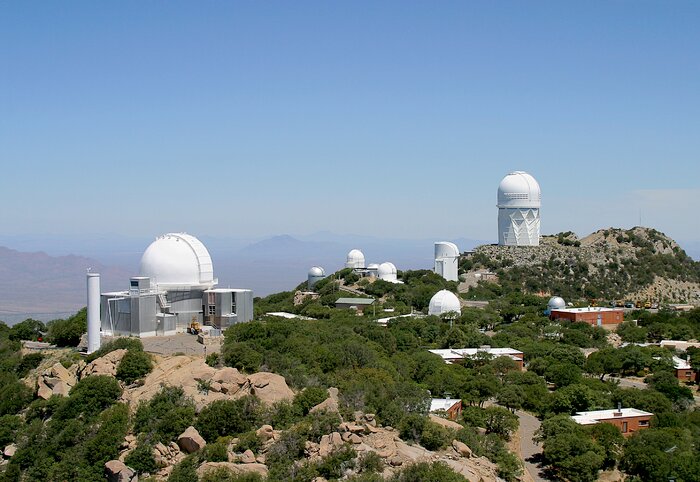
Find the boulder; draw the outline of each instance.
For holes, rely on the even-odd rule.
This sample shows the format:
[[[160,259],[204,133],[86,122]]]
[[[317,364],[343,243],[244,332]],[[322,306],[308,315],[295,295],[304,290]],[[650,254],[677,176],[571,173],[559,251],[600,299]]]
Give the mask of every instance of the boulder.
[[[115,376],[118,365],[126,353],[127,349],[117,349],[101,357],[94,360],[86,366],[81,372],[80,377],[82,378],[91,375],[104,375]]]
[[[194,427],[190,426],[179,436],[177,441],[178,445],[184,452],[188,453],[192,453],[197,451],[201,449],[206,446],[206,442]]]
[[[354,433],[350,435],[349,440],[352,443],[356,445],[362,443],[362,440],[360,436]]]
[[[294,396],[294,392],[287,386],[285,379],[281,376],[276,374],[263,372],[254,374],[249,376],[248,380],[250,384],[250,393],[258,397],[263,402],[269,404],[273,404],[280,401],[293,400]]]
[[[217,382],[223,385],[230,384],[235,384],[240,386],[247,383],[247,377],[239,372],[236,368],[229,367],[225,367],[217,371],[212,377],[212,382]]]
[[[59,381],[53,388],[52,390],[52,394],[55,395],[66,397],[68,397],[71,388],[67,383],[63,381]]]
[[[330,440],[330,435],[323,435],[320,442],[319,447],[318,453],[320,457],[326,457],[331,453],[332,447]]]
[[[4,448],[3,454],[5,458],[10,458],[16,454],[17,448],[16,444],[10,444]]]
[[[256,473],[265,478],[267,477],[268,471],[266,466],[258,463],[244,464],[237,464],[229,462],[204,462],[197,470],[197,475],[201,478],[208,472],[216,470],[223,467],[235,475],[242,475],[248,473]]]
[[[272,426],[270,425],[264,425],[256,431],[256,435],[264,442],[268,441],[274,437],[274,430]]]
[[[67,370],[61,363],[55,363],[48,371],[48,375],[52,378],[56,378],[64,382],[69,385],[74,386],[77,382],[76,377]]]
[[[241,463],[247,464],[251,464],[256,462],[255,456],[253,452],[249,449],[248,449],[241,455],[239,459]]]
[[[322,402],[311,408],[310,412],[319,412],[323,411],[335,413],[339,413],[338,394],[338,389],[333,387],[328,388],[329,397]]]
[[[53,395],[53,390],[45,384],[42,378],[40,377],[37,382],[37,396],[42,399],[47,400]]]
[[[333,432],[330,436],[330,442],[333,447],[339,447],[343,445],[343,441],[341,435],[337,432]]]
[[[462,430],[463,426],[456,422],[439,417],[433,414],[429,414],[429,419],[433,422],[447,428],[455,430]]]
[[[463,457],[470,458],[472,457],[472,452],[470,448],[465,444],[462,442],[457,440],[453,440],[452,445],[454,449],[459,455]]]
[[[138,482],[138,475],[135,471],[119,460],[112,460],[105,463],[105,473],[106,477],[109,482]]]

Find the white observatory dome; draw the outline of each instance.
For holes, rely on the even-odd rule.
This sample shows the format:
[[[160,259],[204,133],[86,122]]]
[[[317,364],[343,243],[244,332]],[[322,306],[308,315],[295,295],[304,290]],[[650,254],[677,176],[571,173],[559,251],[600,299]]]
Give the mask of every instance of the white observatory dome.
[[[317,266],[313,266],[308,272],[308,276],[313,277],[325,277],[325,270],[321,267]]]
[[[379,264],[375,263],[372,263],[367,266],[368,271],[369,270],[373,270],[377,271],[379,268]]]
[[[352,249],[347,256],[346,264],[346,268],[361,269],[365,269],[365,259],[364,255],[360,250],[356,249]]]
[[[541,208],[541,191],[538,182],[529,174],[523,171],[514,171],[505,176],[498,186],[498,208]]]
[[[428,311],[429,315],[435,315],[439,316],[446,313],[452,312],[456,312],[457,314],[461,314],[460,302],[457,296],[453,293],[447,290],[441,290],[432,297],[429,303],[429,307]]]
[[[183,233],[169,233],[159,237],[148,246],[141,259],[140,268],[140,275],[151,278],[153,283],[164,289],[193,287],[210,288],[218,282],[213,276],[213,266],[211,258],[207,249],[196,237]]]
[[[564,309],[566,308],[566,304],[564,299],[558,296],[555,296],[551,298],[550,299],[547,306],[548,310],[557,310]]]
[[[380,264],[377,270],[377,275],[379,279],[390,282],[397,282],[397,269],[393,263],[389,262],[385,262]]]

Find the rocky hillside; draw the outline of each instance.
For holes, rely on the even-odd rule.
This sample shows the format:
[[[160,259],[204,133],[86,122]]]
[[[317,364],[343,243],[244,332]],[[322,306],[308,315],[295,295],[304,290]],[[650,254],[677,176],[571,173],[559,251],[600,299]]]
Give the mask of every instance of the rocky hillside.
[[[539,247],[521,247],[486,245],[480,246],[460,263],[464,271],[471,272],[486,268],[498,272],[500,284],[508,288],[522,288],[529,292],[546,294],[553,293],[559,294],[568,299],[593,298],[610,300],[625,299],[637,301],[692,303],[700,302],[700,262],[693,261],[676,242],[662,233],[650,228],[637,227],[629,230],[611,228],[600,230],[580,239],[572,231],[544,237]]]

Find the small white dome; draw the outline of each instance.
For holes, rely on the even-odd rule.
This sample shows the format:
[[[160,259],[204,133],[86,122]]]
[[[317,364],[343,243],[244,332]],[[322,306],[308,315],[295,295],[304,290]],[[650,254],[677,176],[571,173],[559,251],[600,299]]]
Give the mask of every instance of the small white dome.
[[[308,274],[309,276],[318,277],[325,277],[325,270],[321,267],[317,266],[313,266],[309,271]]]
[[[461,314],[461,308],[459,299],[455,294],[447,290],[441,290],[432,297],[429,303],[429,307],[428,311],[429,315],[440,315],[451,312],[456,312],[457,314]]]
[[[361,269],[365,268],[365,259],[364,255],[360,250],[356,249],[352,249],[347,256],[346,264],[346,268]]]
[[[564,299],[558,296],[555,296],[551,298],[550,299],[547,306],[549,310],[557,310],[566,308],[566,303]]]
[[[541,191],[538,182],[529,174],[523,171],[514,171],[505,176],[498,186],[498,208],[541,208]]]
[[[368,271],[369,270],[375,270],[375,271],[379,269],[379,264],[375,263],[372,263],[367,266]]]
[[[153,283],[164,289],[173,288],[198,287],[209,288],[215,285],[217,281],[213,276],[213,266],[211,258],[206,248],[196,237],[183,233],[169,233],[159,237],[148,246],[141,259],[140,268],[140,275],[151,278]]]
[[[377,274],[380,279],[391,282],[397,282],[397,269],[393,263],[389,262],[385,262],[380,264],[377,271]]]

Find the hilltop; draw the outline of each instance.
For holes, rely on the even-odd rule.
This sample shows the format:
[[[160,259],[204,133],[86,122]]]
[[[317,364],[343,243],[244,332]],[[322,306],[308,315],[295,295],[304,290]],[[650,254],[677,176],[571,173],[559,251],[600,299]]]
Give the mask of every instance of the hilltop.
[[[499,284],[508,289],[523,289],[527,292],[545,294],[556,293],[568,299],[591,298],[611,300],[626,299],[637,301],[692,303],[700,301],[700,263],[689,257],[674,240],[653,228],[636,227],[628,230],[613,228],[602,229],[580,239],[573,232],[565,232],[554,235],[544,236],[539,247],[523,247],[484,245],[478,247],[461,261],[461,269],[467,273],[487,269],[497,273]]]

